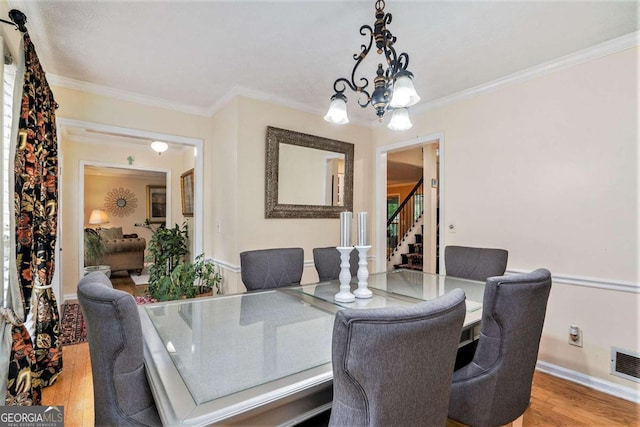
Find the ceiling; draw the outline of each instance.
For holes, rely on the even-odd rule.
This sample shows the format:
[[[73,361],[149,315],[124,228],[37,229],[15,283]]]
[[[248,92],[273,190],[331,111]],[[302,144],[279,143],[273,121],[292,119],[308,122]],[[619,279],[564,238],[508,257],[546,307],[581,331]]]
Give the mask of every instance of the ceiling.
[[[159,172],[137,169],[109,167],[86,165],[84,169],[85,175],[116,178],[137,179],[142,179],[148,182],[156,181],[164,183],[166,179],[166,172]]]
[[[419,179],[423,177],[423,146],[414,147],[392,151],[387,153],[387,185],[400,185],[415,184]]]
[[[176,109],[205,115],[211,114],[234,94],[247,94],[324,115],[336,77],[350,77],[354,63],[353,56],[367,40],[359,34],[360,26],[374,22],[374,1],[331,1],[311,0],[289,1],[94,1],[9,0],[9,6],[23,11],[28,17],[27,26],[49,79],[55,84],[84,87],[171,106]],[[637,1],[416,1],[388,0],[386,10],[394,19],[388,27],[397,38],[396,50],[410,54],[409,70],[415,74],[415,84],[424,104],[497,79],[636,31],[640,28]],[[350,118],[370,123],[375,119],[374,110],[357,108],[355,95],[348,93]],[[361,66],[363,74],[371,80],[380,57],[372,50]]]

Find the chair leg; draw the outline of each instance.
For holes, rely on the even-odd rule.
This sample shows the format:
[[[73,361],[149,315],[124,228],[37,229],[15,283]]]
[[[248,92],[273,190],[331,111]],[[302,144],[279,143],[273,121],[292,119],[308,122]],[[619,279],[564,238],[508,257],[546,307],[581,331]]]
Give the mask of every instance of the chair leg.
[[[512,422],[512,427],[521,427],[523,426],[523,422],[524,414],[521,415],[521,416]]]

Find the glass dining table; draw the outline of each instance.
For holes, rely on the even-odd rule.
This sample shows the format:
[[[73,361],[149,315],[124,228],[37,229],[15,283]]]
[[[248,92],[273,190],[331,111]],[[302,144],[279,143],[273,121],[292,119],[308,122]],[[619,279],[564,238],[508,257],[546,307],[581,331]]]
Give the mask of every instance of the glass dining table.
[[[234,424],[293,425],[331,407],[332,395],[331,345],[334,316],[337,311],[346,308],[360,309],[408,305],[435,298],[458,287],[465,291],[467,309],[460,345],[475,340],[481,317],[484,283],[409,270],[396,270],[386,273],[370,274],[367,287],[373,292],[372,298],[346,303],[336,302],[333,297],[339,290],[338,280],[257,292],[173,301],[139,306],[143,335],[144,356],[147,375],[157,407],[164,425],[189,425]],[[355,277],[351,285],[353,291],[358,286]]]

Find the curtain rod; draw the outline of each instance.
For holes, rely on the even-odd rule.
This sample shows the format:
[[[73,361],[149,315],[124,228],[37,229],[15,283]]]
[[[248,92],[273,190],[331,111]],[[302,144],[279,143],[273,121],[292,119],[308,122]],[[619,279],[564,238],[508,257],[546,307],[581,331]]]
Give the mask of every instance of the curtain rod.
[[[11,9],[8,14],[11,20],[12,21],[3,20],[5,19],[0,19],[0,22],[15,26],[17,29],[23,33],[27,33],[27,29],[25,25],[27,21],[26,15],[19,10],[15,9]]]

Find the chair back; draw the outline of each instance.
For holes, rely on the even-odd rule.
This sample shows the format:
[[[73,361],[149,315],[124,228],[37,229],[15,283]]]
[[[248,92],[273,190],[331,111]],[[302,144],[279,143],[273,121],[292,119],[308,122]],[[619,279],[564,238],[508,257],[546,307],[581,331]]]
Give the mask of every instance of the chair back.
[[[323,247],[321,248],[314,248],[313,251],[314,264],[319,277],[319,281],[335,280],[339,278],[341,260],[339,251],[334,247]],[[357,276],[359,257],[357,249],[353,249],[350,254],[350,272],[352,278]]]
[[[449,417],[454,420],[471,426],[493,426],[511,423],[523,414],[529,404],[532,380],[535,368],[551,285],[551,273],[545,269],[539,269],[530,273],[487,278],[484,295],[480,337],[477,349],[472,362],[453,373]]]
[[[505,273],[508,259],[508,251],[503,249],[481,248],[458,246],[447,246],[445,249],[445,267],[446,275],[474,280],[485,281],[488,277],[497,276],[501,276]]]
[[[94,272],[81,279],[78,285],[77,294],[86,324],[90,354],[94,393],[95,425],[142,425],[157,426],[161,423],[148,382],[144,366],[143,341],[140,319],[135,301],[130,294],[112,288],[111,282],[103,273]]]
[[[240,253],[241,271],[241,278],[248,291],[254,290],[275,288],[294,285],[299,285],[302,277],[304,262],[304,252],[302,248],[277,248],[273,249],[252,250]]]
[[[335,319],[332,346],[333,386],[333,403],[329,426],[442,426],[446,424],[450,382],[465,313],[465,293],[460,289],[456,289],[437,299],[407,306],[373,309],[346,309],[338,312]]]

